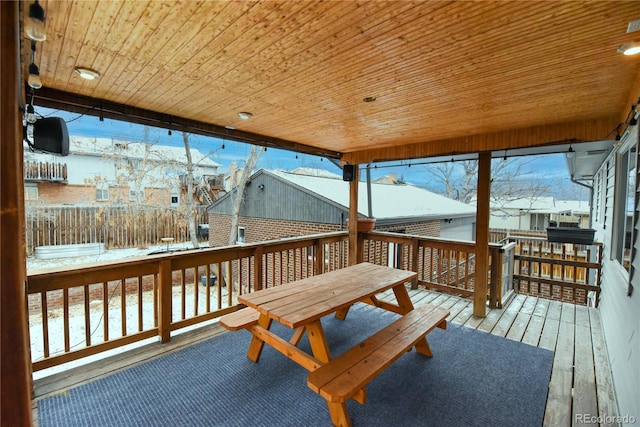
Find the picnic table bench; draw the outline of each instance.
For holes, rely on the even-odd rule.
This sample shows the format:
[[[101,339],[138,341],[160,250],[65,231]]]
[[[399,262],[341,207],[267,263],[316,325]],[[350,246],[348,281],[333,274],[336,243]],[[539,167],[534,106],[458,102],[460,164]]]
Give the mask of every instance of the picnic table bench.
[[[345,403],[350,397],[364,405],[366,397],[364,387],[403,354],[415,347],[417,352],[431,358],[432,353],[425,336],[436,327],[446,329],[446,318],[449,314],[448,310],[427,304],[416,308],[336,358],[330,361],[308,375],[308,386],[327,400],[333,424],[337,426],[351,426]]]

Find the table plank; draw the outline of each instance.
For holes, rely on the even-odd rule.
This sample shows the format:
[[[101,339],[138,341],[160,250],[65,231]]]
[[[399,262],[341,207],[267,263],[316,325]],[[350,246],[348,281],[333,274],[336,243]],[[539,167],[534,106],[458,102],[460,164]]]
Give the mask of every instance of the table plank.
[[[307,278],[274,288],[259,291],[239,297],[239,301],[265,314],[291,328],[296,328],[318,319],[361,300],[409,281],[415,277],[416,273],[368,263],[362,263],[351,267]]]

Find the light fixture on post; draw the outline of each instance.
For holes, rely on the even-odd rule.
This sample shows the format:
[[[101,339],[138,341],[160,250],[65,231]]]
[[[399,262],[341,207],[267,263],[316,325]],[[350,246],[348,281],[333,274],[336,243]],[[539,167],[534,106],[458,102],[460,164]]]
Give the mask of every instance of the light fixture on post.
[[[27,22],[25,24],[25,32],[28,38],[34,41],[40,42],[46,40],[45,25],[45,14],[44,10],[37,0],[29,6],[29,14]]]
[[[36,116],[34,107],[32,104],[28,104],[26,108],[25,119],[25,121],[29,124],[34,124],[37,120],[37,116]]]
[[[575,153],[573,148],[572,147],[571,143],[568,150],[568,151],[566,155],[569,159],[573,158]]]
[[[622,45],[618,47],[617,51],[627,56],[634,55],[640,53],[640,43],[636,42],[637,41],[633,41]]]
[[[39,69],[35,62],[36,43],[33,41],[31,42],[32,56],[32,60],[28,70],[29,74],[28,79],[28,85],[33,89],[40,89],[42,86],[42,82],[39,73]]]
[[[28,84],[31,88],[36,89],[40,89],[42,86],[42,82],[39,75],[39,69],[36,64],[32,62],[29,66],[29,71]]]

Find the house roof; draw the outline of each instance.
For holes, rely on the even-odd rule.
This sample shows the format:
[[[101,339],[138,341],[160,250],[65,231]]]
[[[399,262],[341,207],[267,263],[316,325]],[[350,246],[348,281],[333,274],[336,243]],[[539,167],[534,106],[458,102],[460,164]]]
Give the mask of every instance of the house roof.
[[[71,136],[69,143],[69,149],[70,153],[74,154],[94,156],[103,156],[107,154],[117,154],[133,159],[143,159],[145,156],[145,143],[137,142],[123,141],[107,138],[91,138],[87,137]],[[165,161],[169,160],[186,164],[187,158],[184,147],[179,147],[151,144],[151,149],[149,153],[149,158],[159,161]],[[193,164],[202,167],[218,168],[220,165],[205,155],[201,153],[198,149],[190,148],[191,155]]]
[[[474,216],[476,211],[475,207],[442,196],[413,185],[407,184],[392,185],[371,183],[372,208],[373,216],[379,220],[402,219],[431,219],[465,217]],[[311,193],[322,197],[349,210],[349,182],[343,181],[342,177],[326,171],[311,170],[301,171],[306,174],[288,172],[279,170],[266,172],[290,183]],[[360,182],[358,190],[358,210],[360,214],[368,217],[367,182]]]
[[[619,54],[618,47],[638,39],[639,1],[328,1],[271,1],[207,2],[42,0],[46,15],[46,42],[38,43],[35,59],[44,86],[33,94],[36,105],[253,143],[319,154],[354,164],[388,160],[460,155],[467,153],[491,152],[498,157],[526,147],[556,147],[558,153],[585,141],[611,140],[629,124],[629,113],[637,105],[640,83],[640,59]],[[33,54],[29,39],[22,37],[22,76],[26,81]],[[93,67],[101,76],[93,81],[82,80],[74,71],[74,67]],[[20,2],[23,20],[28,19],[28,3]],[[242,121],[237,112],[252,112],[253,117]]]
[[[557,200],[553,197],[545,196],[543,197],[538,197],[511,199],[509,200],[497,198],[492,200],[491,207],[498,207],[502,209],[515,209],[527,211],[531,213],[552,214],[562,214],[585,215],[590,213],[590,206],[588,201],[570,200]]]

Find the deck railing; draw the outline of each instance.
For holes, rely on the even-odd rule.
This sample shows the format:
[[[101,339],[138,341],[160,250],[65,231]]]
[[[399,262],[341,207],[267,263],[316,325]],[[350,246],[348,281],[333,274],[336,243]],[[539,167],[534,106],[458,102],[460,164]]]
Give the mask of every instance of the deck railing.
[[[24,167],[25,181],[45,181],[66,183],[67,179],[67,165],[63,163],[28,161],[24,161]]]
[[[169,253],[112,262],[34,271],[28,275],[29,313],[33,371],[44,369],[156,336],[166,342],[175,330],[213,319],[235,309],[238,295],[266,287],[271,287],[345,266],[348,248],[346,231],[328,234],[223,248],[216,248]]]
[[[510,240],[516,244],[514,282],[518,293],[543,297],[583,305],[592,305],[597,307],[600,295],[602,251],[603,247],[601,243],[587,245],[564,243],[552,243],[540,238],[511,237]]]
[[[175,252],[119,261],[35,271],[28,275],[29,310],[33,368],[37,371],[157,336],[166,342],[176,330],[214,319],[236,309],[238,295],[345,267],[347,263],[348,247],[347,231],[228,247]],[[418,272],[417,285],[468,296],[473,294],[475,279],[474,243],[387,233],[360,233],[360,260]],[[499,245],[491,245],[491,259],[500,260]],[[502,297],[488,294],[489,301],[500,301]],[[502,285],[490,283],[490,290],[502,289]],[[492,271],[491,275],[496,281],[501,275]]]
[[[469,297],[473,295],[475,282],[475,243],[467,241],[457,241],[413,235],[402,235],[394,233],[377,232],[361,233],[361,240],[359,260],[375,263],[418,272],[417,285],[443,292]],[[503,300],[502,287],[500,281],[501,277],[495,268],[502,263],[501,244],[490,244],[490,271],[488,297],[491,307],[500,306]]]

